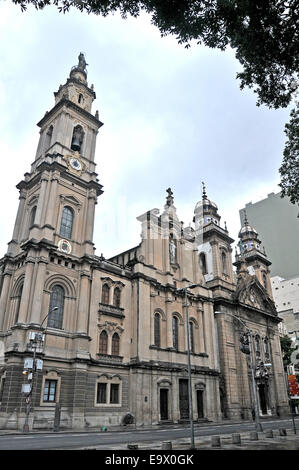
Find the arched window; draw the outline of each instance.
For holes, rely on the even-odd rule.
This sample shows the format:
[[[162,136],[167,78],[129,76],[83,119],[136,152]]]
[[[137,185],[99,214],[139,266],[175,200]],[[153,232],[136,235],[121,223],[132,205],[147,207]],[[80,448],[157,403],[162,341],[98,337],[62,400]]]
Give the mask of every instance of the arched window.
[[[116,333],[114,333],[112,337],[112,345],[111,354],[115,356],[119,356],[120,339],[118,334]]]
[[[74,128],[72,137],[71,148],[72,150],[80,152],[84,137],[84,132],[82,126],[78,125]]]
[[[223,274],[227,274],[227,259],[226,254],[223,250],[221,255],[222,263],[222,270]]]
[[[21,300],[23,289],[23,284],[22,284],[19,289],[18,291],[16,303],[15,319],[15,323],[19,322],[18,321],[19,313],[20,310]]]
[[[106,331],[104,330],[103,330],[100,335],[99,346],[99,353],[102,354],[107,354],[108,342],[108,336]]]
[[[160,317],[159,313],[155,313],[154,318],[154,345],[158,347],[160,347],[161,343],[160,326]]]
[[[190,321],[189,324],[189,345],[190,351],[194,353],[194,325],[192,321]]]
[[[55,328],[62,329],[63,320],[64,306],[64,301],[65,295],[64,288],[59,285],[55,285],[52,289],[50,296],[49,314],[48,319],[47,326]],[[55,306],[58,309],[53,310]]]
[[[60,236],[70,239],[72,234],[73,220],[74,215],[73,211],[70,207],[66,206],[63,209],[62,213],[60,229]]]
[[[109,297],[110,289],[108,285],[106,284],[104,284],[102,288],[102,303],[108,305],[109,303]]]
[[[267,289],[267,277],[265,273],[263,273],[263,280],[264,288]]]
[[[84,99],[83,100],[83,95],[80,93],[78,97],[78,102],[79,104],[83,103]]]
[[[173,316],[172,321],[172,330],[173,344],[173,348],[176,350],[178,350],[178,318],[175,316]]]
[[[29,228],[33,226],[35,219],[36,214],[37,206],[33,206],[35,207],[32,207],[30,214]]]
[[[200,267],[203,275],[207,274],[207,270],[206,257],[205,253],[200,253],[199,258]]]
[[[114,306],[119,308],[120,306],[120,300],[121,292],[119,287],[115,287],[113,295],[113,304]]]

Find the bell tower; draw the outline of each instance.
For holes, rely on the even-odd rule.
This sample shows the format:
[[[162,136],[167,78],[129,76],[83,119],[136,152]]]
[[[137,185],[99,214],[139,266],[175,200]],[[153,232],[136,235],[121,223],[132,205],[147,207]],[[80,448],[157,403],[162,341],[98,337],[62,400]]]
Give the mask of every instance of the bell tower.
[[[92,103],[96,97],[93,87],[87,84],[87,65],[84,54],[80,53],[77,64],[71,70],[66,82],[54,93],[55,103],[39,122],[40,136],[35,158],[30,171],[24,175],[24,179],[17,185],[20,200],[11,241],[8,244],[7,254],[0,261],[0,271],[2,279],[0,302],[0,331],[13,331],[8,338],[8,344],[18,344],[19,350],[26,347],[28,328],[38,327],[47,313],[51,310],[51,305],[60,305],[52,316],[50,325],[87,339],[89,288],[91,276],[91,266],[94,253],[93,234],[95,207],[98,197],[103,191],[97,177],[95,159],[96,138],[102,123],[98,118],[98,112],[92,115]],[[88,341],[77,340],[76,346],[69,344],[73,351],[83,348],[86,354]]]
[[[196,204],[194,212],[194,217],[196,240],[200,267],[205,280],[208,284],[210,288],[223,291],[233,289],[234,281],[231,254],[232,250],[231,245],[234,240],[230,237],[225,222],[225,228],[221,227],[221,217],[218,212],[218,208],[216,204],[207,197],[205,186],[203,182],[203,188],[202,199]]]
[[[52,244],[57,245],[59,250],[79,256],[86,254],[92,255],[94,251],[92,239],[93,233],[93,220],[96,201],[98,196],[102,193],[101,186],[98,182],[94,161],[97,133],[102,124],[98,118],[98,110],[94,116],[91,112],[92,103],[96,97],[93,86],[89,87],[87,81],[86,63],[84,55],[80,53],[77,66],[72,67],[69,77],[64,85],[60,85],[58,91],[54,93],[55,99],[55,106],[39,121],[40,135],[35,158],[30,173],[25,173],[25,179],[16,186],[20,192],[20,203],[13,234],[8,250],[8,255],[16,255],[22,251],[30,239],[37,241],[45,240]]]
[[[239,241],[238,245],[239,249],[239,253],[236,252],[236,259],[234,263],[237,269],[238,274],[241,273],[245,266],[250,275],[255,276],[259,282],[267,292],[267,293],[272,299],[272,292],[270,278],[270,272],[269,267],[272,263],[268,259],[264,249],[261,249],[261,243],[257,232],[253,226],[249,224],[246,212],[244,213],[244,224],[239,233]]]

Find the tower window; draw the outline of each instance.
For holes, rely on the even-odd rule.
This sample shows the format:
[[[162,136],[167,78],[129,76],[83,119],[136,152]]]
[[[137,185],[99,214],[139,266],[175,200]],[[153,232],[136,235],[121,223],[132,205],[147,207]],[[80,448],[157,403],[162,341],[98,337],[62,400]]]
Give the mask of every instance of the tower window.
[[[84,132],[82,126],[78,125],[74,128],[72,137],[71,148],[72,150],[80,152],[84,137]]]
[[[160,342],[160,317],[159,313],[156,313],[154,317],[154,345],[158,347],[160,347],[161,343]]]
[[[51,292],[50,298],[49,313],[47,326],[60,329],[62,328],[63,319],[64,305],[64,301],[65,295],[63,287],[59,285],[55,285]],[[53,310],[55,306],[58,310]]]
[[[17,323],[19,315],[20,308],[21,302],[22,293],[23,289],[23,284],[22,284],[18,291],[17,298],[17,302],[15,316],[15,323]]]
[[[207,274],[207,268],[206,257],[205,253],[200,253],[199,258],[200,267],[203,275]]]
[[[104,330],[103,330],[100,335],[99,348],[99,353],[102,354],[107,354],[108,342],[108,336],[106,331]]]
[[[265,273],[263,273],[263,280],[264,288],[267,289],[267,277]]]
[[[78,97],[78,103],[81,104],[84,102],[84,99],[82,94],[80,93]]]
[[[34,224],[36,214],[37,206],[35,206],[31,209],[30,218],[29,228],[33,226],[32,225]]]
[[[65,238],[71,238],[72,233],[73,221],[73,211],[70,207],[66,206],[63,209],[62,214],[60,230],[60,235]]]
[[[223,251],[221,255],[222,263],[222,270],[223,274],[227,274],[227,258],[225,253]]]

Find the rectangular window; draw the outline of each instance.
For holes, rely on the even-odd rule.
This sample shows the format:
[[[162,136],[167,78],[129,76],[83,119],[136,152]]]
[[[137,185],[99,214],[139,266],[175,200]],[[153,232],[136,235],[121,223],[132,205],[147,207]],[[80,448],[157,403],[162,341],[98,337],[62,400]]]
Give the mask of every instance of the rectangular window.
[[[107,384],[105,383],[98,383],[97,388],[97,403],[106,403],[106,396]]]
[[[110,387],[110,403],[114,403],[115,404],[119,403],[119,384],[111,384]]]
[[[54,402],[56,401],[57,381],[58,380],[47,380],[49,379],[45,380],[44,391],[43,398],[43,402]]]

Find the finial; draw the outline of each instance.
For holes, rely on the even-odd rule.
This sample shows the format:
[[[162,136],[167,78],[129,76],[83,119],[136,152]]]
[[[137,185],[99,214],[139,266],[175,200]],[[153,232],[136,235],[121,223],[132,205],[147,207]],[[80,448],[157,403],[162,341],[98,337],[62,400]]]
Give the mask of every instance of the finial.
[[[202,183],[202,197],[203,199],[207,199],[206,188],[205,189],[205,184],[203,181]]]
[[[173,193],[171,189],[172,188],[169,188],[165,191],[169,194],[168,195],[166,199],[166,204],[169,206],[173,205],[174,202]]]
[[[228,231],[226,221],[224,223],[225,227],[225,231]]]

